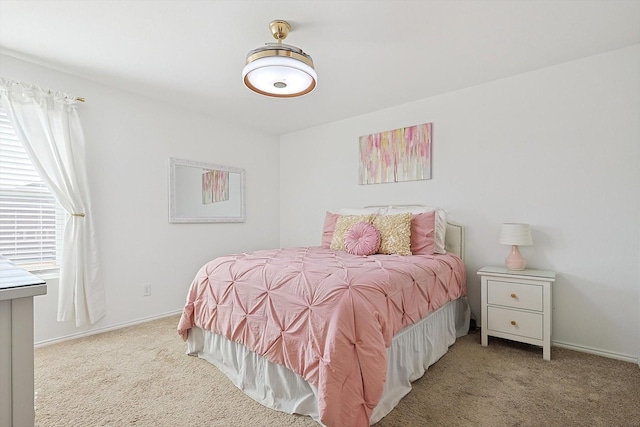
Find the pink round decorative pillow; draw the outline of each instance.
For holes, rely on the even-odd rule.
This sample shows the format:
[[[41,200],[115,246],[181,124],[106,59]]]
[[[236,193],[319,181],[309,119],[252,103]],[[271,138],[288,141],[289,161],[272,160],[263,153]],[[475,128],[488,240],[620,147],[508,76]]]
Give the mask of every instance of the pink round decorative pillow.
[[[358,222],[351,227],[346,234],[344,240],[346,251],[351,254],[358,255],[371,255],[376,253],[380,246],[381,239],[380,232],[371,224],[367,222]]]

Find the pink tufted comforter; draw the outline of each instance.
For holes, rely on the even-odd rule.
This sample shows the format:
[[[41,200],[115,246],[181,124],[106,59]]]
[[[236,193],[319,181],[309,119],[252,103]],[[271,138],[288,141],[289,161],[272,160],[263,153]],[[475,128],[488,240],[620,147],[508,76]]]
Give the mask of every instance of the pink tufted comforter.
[[[387,255],[357,256],[318,247],[300,247],[245,253],[218,258],[204,265],[197,274],[191,286],[177,330],[185,340],[189,329],[194,326],[209,330],[244,345],[273,362],[284,365],[304,378],[318,389],[318,404],[321,420],[326,426],[368,426],[371,413],[381,397],[386,375],[386,347],[390,346],[394,334],[450,301],[466,294],[464,265],[456,255],[421,255],[409,256]]]

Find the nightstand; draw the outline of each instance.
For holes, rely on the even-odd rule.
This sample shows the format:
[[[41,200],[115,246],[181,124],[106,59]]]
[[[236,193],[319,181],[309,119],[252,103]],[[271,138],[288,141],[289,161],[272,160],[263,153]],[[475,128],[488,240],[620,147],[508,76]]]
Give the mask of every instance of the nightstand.
[[[488,336],[493,336],[536,345],[543,346],[543,360],[550,360],[552,308],[552,292],[551,285],[555,280],[556,273],[550,271],[527,269],[519,271],[508,270],[504,267],[489,266],[479,270],[478,274],[481,278],[481,320],[482,324],[481,341],[483,346],[488,346]]]

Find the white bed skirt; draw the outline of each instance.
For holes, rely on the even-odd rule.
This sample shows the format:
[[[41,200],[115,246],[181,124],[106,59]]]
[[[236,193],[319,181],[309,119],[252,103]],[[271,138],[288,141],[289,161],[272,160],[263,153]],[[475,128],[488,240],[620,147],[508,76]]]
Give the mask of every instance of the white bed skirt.
[[[316,388],[283,365],[275,364],[247,349],[244,345],[233,342],[221,336],[194,326],[189,332],[187,353],[205,359],[216,366],[239,388],[256,401],[270,408],[288,413],[308,415],[321,424],[317,407]],[[391,347],[387,349],[388,364],[387,375],[382,397],[371,416],[371,424],[376,423],[391,411],[411,389],[411,382],[421,377],[427,369],[448,351],[448,347],[454,343],[456,338],[467,334],[470,318],[470,310],[467,299],[464,297],[450,302],[417,323],[402,330],[394,336]]]

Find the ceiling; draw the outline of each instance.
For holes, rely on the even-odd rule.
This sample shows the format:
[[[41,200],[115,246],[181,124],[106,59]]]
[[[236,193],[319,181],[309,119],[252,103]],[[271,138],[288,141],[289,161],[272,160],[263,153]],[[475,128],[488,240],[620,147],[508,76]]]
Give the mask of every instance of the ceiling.
[[[640,43],[640,1],[579,0],[535,1],[514,0],[426,1],[373,0],[367,1],[219,1],[173,0],[14,1],[0,0],[0,53],[55,67],[65,72],[205,114],[218,120],[274,134],[282,134],[363,114],[603,52]],[[247,52],[273,40],[268,25],[274,19],[287,19],[293,28],[286,41],[312,55],[318,75],[318,87],[312,93],[297,99],[274,99],[255,94],[243,86],[241,74]]]

